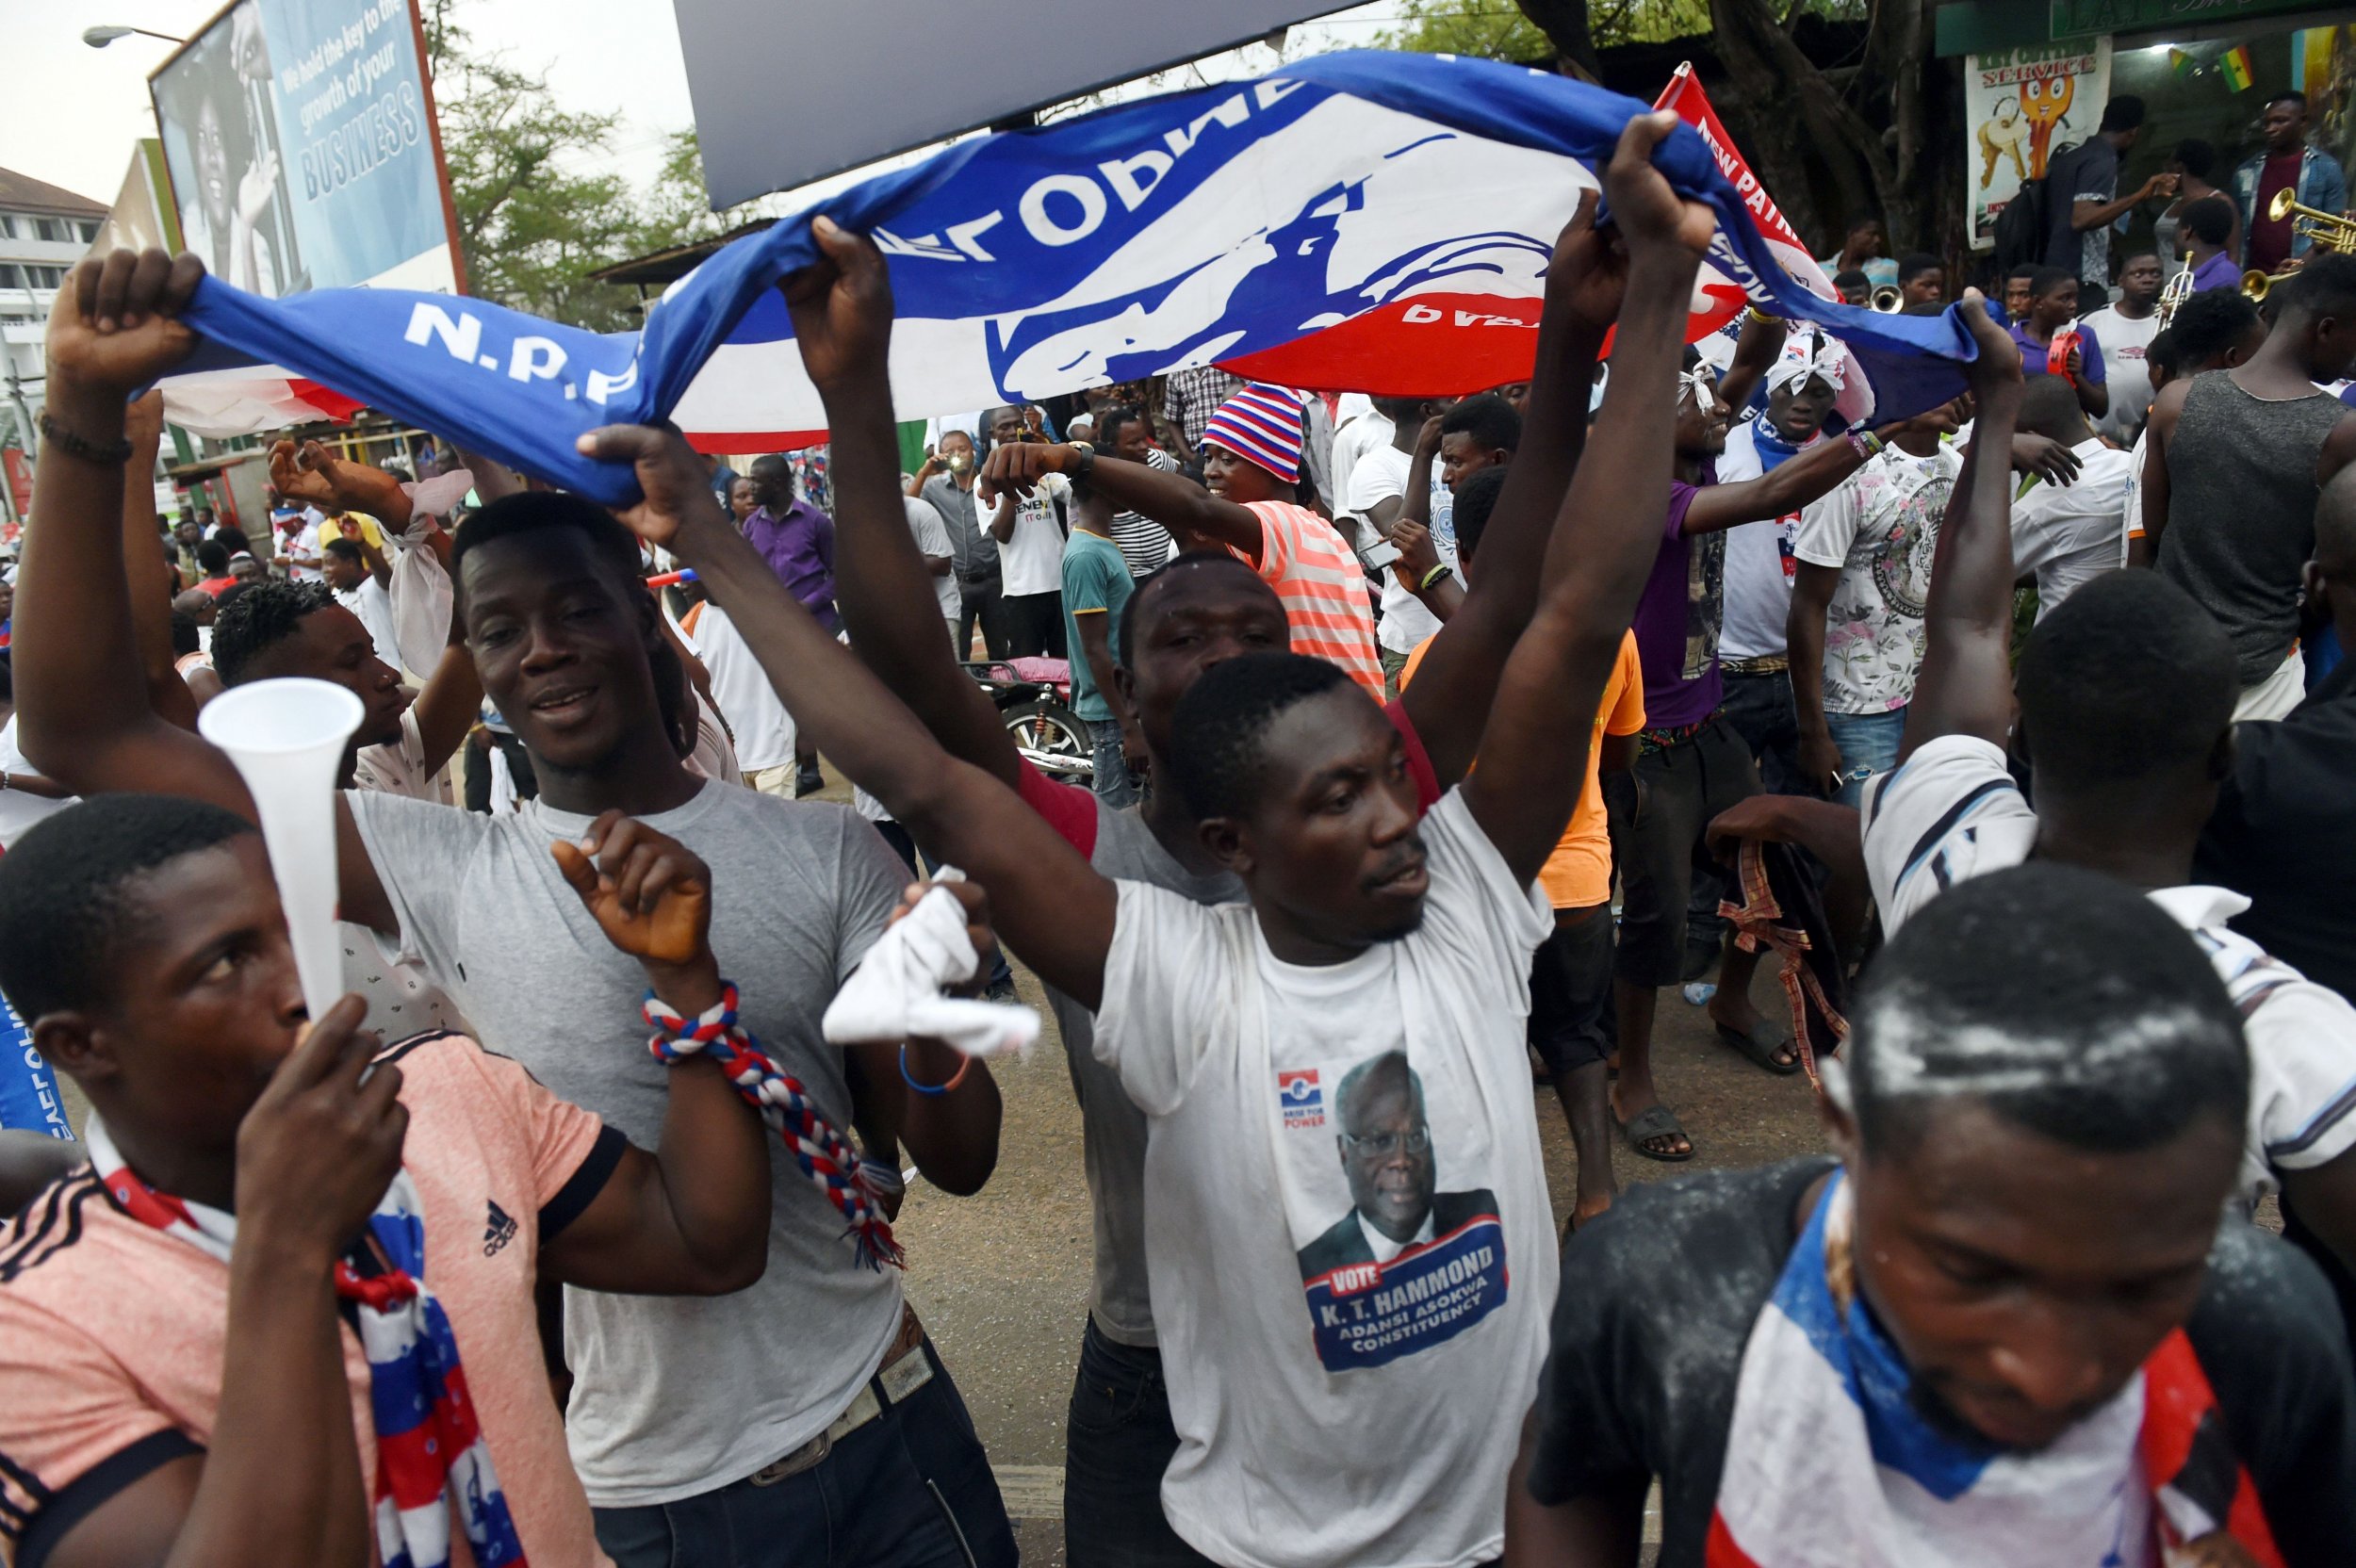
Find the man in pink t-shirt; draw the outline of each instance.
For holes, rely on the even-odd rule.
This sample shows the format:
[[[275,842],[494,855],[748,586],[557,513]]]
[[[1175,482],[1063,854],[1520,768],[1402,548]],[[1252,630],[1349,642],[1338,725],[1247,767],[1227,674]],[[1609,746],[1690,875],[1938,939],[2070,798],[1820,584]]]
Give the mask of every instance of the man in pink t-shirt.
[[[12,1562],[271,1560],[291,1549],[319,1568],[365,1568],[380,1557],[473,1559],[591,1568],[605,1563],[545,1372],[533,1299],[540,1279],[613,1291],[714,1295],[743,1288],[764,1270],[770,1206],[767,1133],[714,1062],[688,1056],[675,1069],[661,1149],[651,1154],[466,1037],[435,1031],[381,1049],[351,995],[309,1025],[270,864],[254,825],[219,808],[174,797],[113,793],[74,807],[32,830],[0,864],[0,985],[42,1053],[89,1096],[90,1164],[57,1180],[0,1233],[0,1558]],[[644,965],[651,991],[690,1019],[724,999],[709,939],[710,872],[679,843],[617,815],[585,847],[558,846],[559,864],[604,936]],[[421,1397],[434,1415],[398,1424]]]

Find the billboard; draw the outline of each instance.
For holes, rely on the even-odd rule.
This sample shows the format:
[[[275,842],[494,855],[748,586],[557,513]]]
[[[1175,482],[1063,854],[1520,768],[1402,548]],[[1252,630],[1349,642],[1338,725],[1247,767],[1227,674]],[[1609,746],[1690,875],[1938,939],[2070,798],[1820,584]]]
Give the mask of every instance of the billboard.
[[[2109,96],[2112,41],[2104,37],[2024,46],[1965,57],[1967,162],[1971,245],[1975,251],[1993,248],[1996,219],[2024,180],[2043,178],[2051,154],[2093,135]]]
[[[773,0],[674,0],[711,204],[717,210],[1267,36],[1279,28],[1346,8],[1353,0],[1191,0],[1185,5],[1104,7],[1100,0],[1038,0],[986,24],[963,0],[898,0],[890,6],[777,4]]]
[[[150,82],[183,241],[221,279],[255,294],[279,298],[324,287],[373,286],[451,291],[459,280],[437,136],[411,0],[236,0],[159,68]]]

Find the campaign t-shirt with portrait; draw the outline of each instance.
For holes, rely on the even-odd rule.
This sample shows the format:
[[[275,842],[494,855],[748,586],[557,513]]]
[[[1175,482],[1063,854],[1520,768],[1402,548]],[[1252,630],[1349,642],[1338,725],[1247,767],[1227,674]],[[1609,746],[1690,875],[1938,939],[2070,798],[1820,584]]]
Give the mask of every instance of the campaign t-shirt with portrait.
[[[1796,557],[1810,564],[1841,569],[1828,609],[1823,658],[1823,703],[1827,714],[1872,714],[1900,710],[1909,704],[1924,644],[1924,614],[1937,534],[1962,462],[1944,445],[1927,457],[1916,457],[1894,447],[1886,448],[1827,496],[1805,508],[1795,541]]]
[[[1180,1446],[1161,1486],[1166,1517],[1195,1549],[1235,1568],[1385,1562],[1471,1568],[1502,1551],[1505,1481],[1541,1362],[1557,1254],[1524,1043],[1530,956],[1553,927],[1547,901],[1512,874],[1456,791],[1422,820],[1430,884],[1419,928],[1334,966],[1301,967],[1275,957],[1248,905],[1207,906],[1150,885],[1123,881],[1093,1047],[1148,1119],[1146,1245],[1152,1301]]]

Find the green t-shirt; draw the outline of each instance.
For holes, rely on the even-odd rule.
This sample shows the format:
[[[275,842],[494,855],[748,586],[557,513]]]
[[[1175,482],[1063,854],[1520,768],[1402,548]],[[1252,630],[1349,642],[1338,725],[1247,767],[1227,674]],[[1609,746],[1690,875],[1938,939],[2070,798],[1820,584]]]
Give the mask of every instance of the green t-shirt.
[[[1107,722],[1116,716],[1105,697],[1098,689],[1082,644],[1076,619],[1080,613],[1105,613],[1104,627],[1107,647],[1118,647],[1121,618],[1135,584],[1119,547],[1112,540],[1075,527],[1069,535],[1061,566],[1061,594],[1072,683],[1073,711],[1084,721]]]

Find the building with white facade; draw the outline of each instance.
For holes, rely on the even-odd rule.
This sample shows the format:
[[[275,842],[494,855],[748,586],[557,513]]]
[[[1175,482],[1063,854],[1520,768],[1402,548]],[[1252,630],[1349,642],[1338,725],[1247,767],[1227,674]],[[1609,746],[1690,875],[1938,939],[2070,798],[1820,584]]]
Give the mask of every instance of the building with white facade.
[[[0,168],[0,348],[7,362],[0,366],[0,381],[11,381],[13,396],[0,400],[0,447],[31,445],[18,427],[23,417],[37,416],[43,400],[43,340],[50,307],[66,272],[88,253],[110,210],[103,204],[12,171]]]

